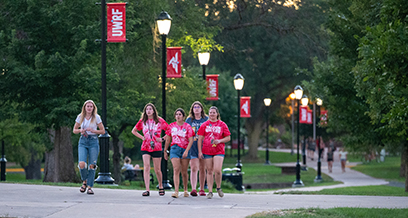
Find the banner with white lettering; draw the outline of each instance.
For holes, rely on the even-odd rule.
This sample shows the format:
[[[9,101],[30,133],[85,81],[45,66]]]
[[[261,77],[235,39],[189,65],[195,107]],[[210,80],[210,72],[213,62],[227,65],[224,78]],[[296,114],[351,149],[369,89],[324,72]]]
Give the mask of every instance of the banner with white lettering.
[[[240,117],[245,118],[251,117],[250,110],[250,101],[251,97],[241,97],[240,100]]]
[[[182,61],[181,60],[181,51],[182,47],[168,47],[167,50],[167,78],[180,78],[182,77],[181,70]]]
[[[115,43],[118,42],[126,42],[126,3],[107,3],[107,42]]]
[[[218,93],[218,79],[219,75],[206,75],[207,86],[208,96],[210,96],[205,99],[211,101],[219,100]]]
[[[307,115],[308,107],[306,106],[301,106],[299,110],[299,123],[307,124]]]
[[[313,120],[312,117],[313,119],[312,113],[313,111],[309,109],[307,111],[307,124],[313,124]]]
[[[328,120],[328,111],[326,110],[321,110],[320,119],[320,126],[325,127],[329,124],[327,124]]]

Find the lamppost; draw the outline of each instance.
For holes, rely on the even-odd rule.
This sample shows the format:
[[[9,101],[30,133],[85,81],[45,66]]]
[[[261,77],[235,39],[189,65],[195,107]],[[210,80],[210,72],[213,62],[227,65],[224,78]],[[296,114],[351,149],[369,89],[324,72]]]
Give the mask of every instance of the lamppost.
[[[291,155],[295,154],[294,153],[293,149],[294,143],[294,109],[295,111],[294,106],[294,100],[296,97],[295,93],[291,93],[289,96],[291,100],[292,106],[292,115],[291,113],[292,123],[291,127],[292,133],[292,140],[291,151]]]
[[[5,181],[6,179],[6,163],[7,161],[5,157],[4,142],[3,138],[2,141],[2,158],[0,159],[1,165],[1,177],[0,181]]]
[[[210,53],[208,52],[200,52],[198,53],[198,57],[200,64],[201,66],[202,64],[203,72],[203,76],[202,74],[203,80],[206,80],[206,76],[205,71],[206,65],[208,65],[210,58]]]
[[[317,165],[318,169],[316,178],[315,178],[314,182],[322,182],[323,180],[321,176],[321,150],[320,145],[316,145],[316,147],[318,150],[318,161]],[[316,99],[317,109],[318,113],[316,114],[320,115],[320,108],[323,103],[322,99],[318,98]]]
[[[264,101],[264,103],[266,107],[266,118],[267,122],[266,129],[266,160],[264,165],[269,165],[271,164],[269,160],[269,145],[268,147],[269,143],[269,112],[268,107],[269,107],[271,103],[271,99],[269,98],[265,98]]]
[[[101,0],[101,30],[102,28],[101,35],[101,76],[102,80],[101,82],[102,88],[101,86],[102,92],[102,118],[103,124],[105,128],[105,133],[100,135],[99,134],[100,152],[100,171],[98,174],[98,178],[94,181],[99,184],[113,184],[114,180],[110,175],[109,168],[109,145],[110,135],[108,134],[107,119],[106,93],[106,25],[106,0]]]
[[[162,36],[162,74],[161,78],[162,82],[162,117],[165,121],[166,119],[166,94],[165,90],[166,80],[166,63],[167,59],[166,54],[166,38],[170,30],[171,25],[171,21],[172,19],[168,13],[164,11],[162,11],[159,15],[156,21],[160,35]],[[164,152],[162,155],[161,167],[163,180],[163,188],[166,189],[171,189],[172,186],[170,184],[168,179],[167,178],[167,160],[164,159]],[[162,146],[164,149],[164,142],[163,141]]]
[[[300,121],[299,117],[300,99],[301,99],[303,94],[303,90],[301,86],[297,85],[294,90],[295,96],[295,97],[297,100],[297,113],[298,111],[297,119],[297,154],[296,173],[296,180],[293,184],[292,187],[299,187],[304,186],[304,185],[300,178],[300,172],[299,153],[299,119]]]
[[[303,140],[302,153],[302,157],[303,163],[302,170],[307,171],[306,162],[306,131],[304,131]],[[303,95],[301,100],[302,106],[306,107],[308,104],[309,99],[308,98],[306,95]],[[304,127],[304,130],[306,130],[306,127]]]
[[[238,123],[237,130],[237,134],[238,142],[237,140],[238,150],[238,155],[236,167],[239,168],[239,172],[243,171],[242,170],[242,166],[240,158],[240,89],[241,91],[244,85],[244,77],[240,74],[239,73],[235,75],[234,80],[234,86],[238,93],[237,106],[237,119]]]

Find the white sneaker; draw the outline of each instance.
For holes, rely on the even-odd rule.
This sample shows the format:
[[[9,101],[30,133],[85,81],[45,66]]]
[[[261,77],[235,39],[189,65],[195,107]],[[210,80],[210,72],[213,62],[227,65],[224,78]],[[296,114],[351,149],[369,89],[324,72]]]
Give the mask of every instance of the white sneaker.
[[[207,199],[211,199],[213,197],[213,193],[211,192],[210,191],[207,195]]]

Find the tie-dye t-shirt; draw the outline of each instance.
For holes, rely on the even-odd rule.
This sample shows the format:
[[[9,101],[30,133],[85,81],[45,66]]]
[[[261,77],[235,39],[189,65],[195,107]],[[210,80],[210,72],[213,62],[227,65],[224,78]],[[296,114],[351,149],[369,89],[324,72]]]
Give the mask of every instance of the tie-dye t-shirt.
[[[210,155],[225,154],[225,144],[223,143],[215,144],[214,145],[213,140],[217,140],[222,139],[232,134],[230,132],[228,128],[228,127],[223,121],[219,120],[215,122],[212,122],[209,120],[203,123],[198,131],[198,135],[204,136],[202,152],[203,154]]]
[[[175,144],[182,148],[186,149],[188,145],[189,142],[189,138],[194,136],[195,134],[193,130],[189,124],[185,122],[182,126],[178,125],[177,122],[173,122],[167,127],[166,134],[172,138],[171,146],[175,145]]]
[[[164,119],[159,117],[159,123],[156,124],[153,119],[148,119],[145,125],[142,120],[139,120],[137,124],[135,126],[138,131],[142,131],[145,138],[145,139],[142,144],[141,149],[143,151],[153,152],[154,151],[161,151],[162,147],[161,142],[156,141],[157,138],[160,138],[161,132],[162,130],[166,130],[166,129],[168,125]],[[154,149],[152,149],[151,142],[152,140],[154,144]]]

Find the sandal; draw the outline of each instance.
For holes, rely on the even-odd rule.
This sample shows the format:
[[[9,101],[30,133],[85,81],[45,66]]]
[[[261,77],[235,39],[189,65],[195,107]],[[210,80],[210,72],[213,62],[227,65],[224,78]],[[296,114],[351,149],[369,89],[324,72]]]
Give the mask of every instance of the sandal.
[[[150,196],[150,192],[148,191],[146,191],[142,193],[142,196]]]
[[[164,196],[165,194],[164,188],[159,188],[159,194],[160,196]]]
[[[90,188],[88,188],[87,194],[92,195],[94,194],[93,190]]]
[[[84,184],[80,187],[80,192],[83,193],[85,192],[87,187],[86,183],[82,183]]]

